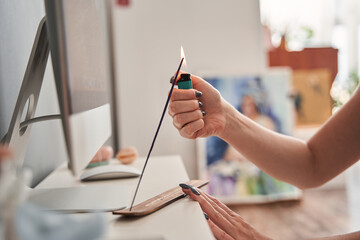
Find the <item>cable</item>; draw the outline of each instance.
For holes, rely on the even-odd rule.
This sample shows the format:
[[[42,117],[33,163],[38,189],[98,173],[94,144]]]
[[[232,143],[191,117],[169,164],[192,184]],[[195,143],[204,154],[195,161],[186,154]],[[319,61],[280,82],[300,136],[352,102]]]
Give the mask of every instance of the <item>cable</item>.
[[[31,124],[43,121],[52,120],[61,119],[61,114],[52,114],[54,115],[49,115],[38,117],[37,117],[30,119],[24,121],[20,123],[20,130],[25,127],[26,127]]]
[[[54,115],[49,115],[38,117],[37,117],[30,119],[26,120],[20,123],[20,130],[26,127],[31,124],[44,121],[51,120],[61,119],[61,114],[52,114]],[[0,143],[4,143],[5,141],[5,139],[8,133],[6,133],[2,138],[0,141]]]

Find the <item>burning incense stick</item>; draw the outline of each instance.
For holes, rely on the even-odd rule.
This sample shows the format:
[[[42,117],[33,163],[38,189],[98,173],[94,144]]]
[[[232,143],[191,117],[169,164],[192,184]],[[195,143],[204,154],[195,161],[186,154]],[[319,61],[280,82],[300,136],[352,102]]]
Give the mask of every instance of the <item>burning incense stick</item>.
[[[172,83],[171,89],[169,94],[159,123],[153,140],[149,151],[143,168],[141,173],[140,178],[138,182],[134,196],[130,207],[130,211],[131,211],[137,194],[140,184],[141,181],[146,167],[153,148],[159,131],[169,103],[177,78],[184,60],[184,57],[182,57],[179,66],[175,75],[174,81]]]

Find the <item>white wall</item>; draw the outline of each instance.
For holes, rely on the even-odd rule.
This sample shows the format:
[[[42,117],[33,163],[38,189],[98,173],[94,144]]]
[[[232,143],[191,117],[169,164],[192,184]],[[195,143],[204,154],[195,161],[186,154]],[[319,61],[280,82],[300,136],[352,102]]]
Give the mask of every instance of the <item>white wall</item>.
[[[118,85],[120,124],[119,136],[122,146],[134,145],[139,149],[140,155],[145,156],[149,148],[165,103],[170,86],[169,79],[176,72],[180,59],[180,45],[183,45],[188,64],[187,70],[194,73],[207,72],[243,73],[260,72],[265,66],[265,53],[263,48],[260,22],[259,3],[255,0],[226,0],[222,1],[208,0],[132,0],[130,7],[122,8],[118,7],[114,9],[116,69]],[[153,155],[173,154],[180,154],[184,161],[190,177],[196,177],[196,149],[194,141],[181,138],[173,126],[171,118],[167,115],[165,119],[156,144],[153,151]]]
[[[263,23],[270,27],[273,35],[276,34],[281,35],[286,33],[287,37],[287,47],[291,50],[300,50],[304,47],[319,46],[327,46],[331,45],[332,30],[336,20],[336,14],[339,10],[335,0],[300,0],[296,1],[280,0],[261,0],[261,12]],[[303,27],[312,28],[314,36],[309,40],[307,39]],[[280,39],[276,42],[272,42],[276,45],[280,44]],[[340,0],[342,2],[346,2],[344,0]]]
[[[10,122],[27,64],[38,25],[40,21],[45,14],[43,0],[16,0],[10,1],[4,0],[0,2],[0,139],[6,133]],[[33,169],[35,177],[33,183],[35,184],[62,162],[66,160],[66,154],[61,124],[60,120],[56,120],[35,124],[32,127],[25,164]],[[36,116],[50,114],[59,113],[57,98],[51,64],[48,64],[39,100]]]

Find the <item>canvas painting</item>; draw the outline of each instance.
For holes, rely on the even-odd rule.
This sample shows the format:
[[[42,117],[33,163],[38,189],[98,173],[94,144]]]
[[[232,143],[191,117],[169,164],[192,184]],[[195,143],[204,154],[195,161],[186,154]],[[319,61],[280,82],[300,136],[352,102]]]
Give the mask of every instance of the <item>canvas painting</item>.
[[[218,137],[210,137],[205,140],[205,175],[210,181],[208,188],[208,192],[227,203],[252,202],[259,202],[299,198],[301,192],[292,185],[282,182],[273,178],[258,168],[231,146]],[[220,77],[206,77],[206,80],[213,86],[220,91],[221,95],[241,113],[254,121],[258,124],[273,131],[285,134],[291,134],[294,124],[294,114],[291,100],[289,96],[291,85],[291,79],[290,74],[268,73],[268,74],[244,76]]]

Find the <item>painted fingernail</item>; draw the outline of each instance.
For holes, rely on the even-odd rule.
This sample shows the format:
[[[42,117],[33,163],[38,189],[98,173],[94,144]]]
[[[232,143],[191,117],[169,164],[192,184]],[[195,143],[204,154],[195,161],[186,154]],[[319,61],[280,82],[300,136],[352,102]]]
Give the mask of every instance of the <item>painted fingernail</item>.
[[[208,215],[204,212],[203,213],[205,217],[207,221],[208,219],[209,221],[209,219]]]
[[[207,115],[206,114],[206,112],[205,111],[201,111],[203,116]]]
[[[193,193],[198,196],[201,194],[197,191],[197,190],[192,187],[190,188]]]
[[[173,83],[175,77],[173,75],[170,79],[170,83]]]
[[[203,107],[203,103],[200,101],[198,101],[199,107],[202,108]]]
[[[202,92],[198,91],[196,91],[195,94],[196,98],[200,98],[202,96]]]
[[[178,185],[180,186],[180,187],[184,189],[190,189],[191,187],[189,185],[182,183]]]

